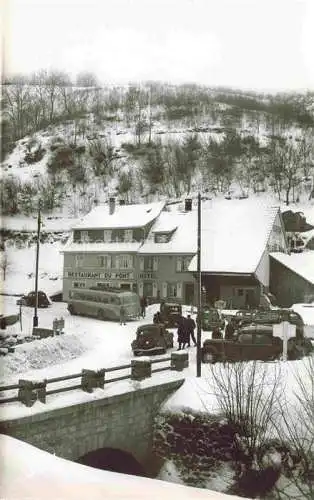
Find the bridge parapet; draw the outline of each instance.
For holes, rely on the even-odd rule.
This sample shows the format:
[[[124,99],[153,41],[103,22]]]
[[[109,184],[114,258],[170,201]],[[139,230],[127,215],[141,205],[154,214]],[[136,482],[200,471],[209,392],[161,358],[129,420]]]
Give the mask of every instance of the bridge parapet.
[[[93,390],[98,388],[103,389],[106,384],[123,380],[128,379],[140,381],[150,377],[155,373],[168,370],[181,371],[188,366],[188,353],[184,352],[173,352],[170,357],[154,359],[147,357],[132,360],[131,364],[127,364],[109,368],[84,368],[81,372],[65,376],[39,380],[24,379],[20,379],[18,384],[0,387],[0,393],[18,390],[18,394],[7,397],[0,397],[0,403],[5,403],[20,402],[30,408],[38,399],[41,403],[46,403],[46,398],[49,395],[81,389],[86,392],[93,392]],[[124,373],[117,377],[107,378],[107,375],[117,371],[121,371]],[[74,380],[80,378],[80,384],[62,384],[69,380]],[[47,384],[55,386],[51,389],[47,390]],[[152,367],[156,364],[162,364],[162,366],[157,368]],[[125,371],[131,369],[130,374]],[[170,361],[170,365],[164,365]]]

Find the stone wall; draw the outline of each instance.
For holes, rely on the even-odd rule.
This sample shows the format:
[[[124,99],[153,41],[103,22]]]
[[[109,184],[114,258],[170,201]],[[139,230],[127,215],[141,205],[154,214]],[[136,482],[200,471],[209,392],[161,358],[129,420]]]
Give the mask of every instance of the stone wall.
[[[222,418],[205,415],[194,415],[186,413],[175,414],[167,413],[158,416],[155,422],[154,438],[153,449],[155,454],[165,460],[173,460],[180,473],[182,478],[186,484],[193,485],[200,487],[210,478],[211,472],[215,473],[221,462],[229,462],[233,460],[235,455],[234,438],[236,430]]]
[[[183,379],[168,382],[142,389],[134,390],[120,394],[62,408],[43,412],[21,418],[2,421],[1,432],[25,441],[39,448],[70,460],[76,460],[89,452],[102,448],[114,448],[131,453],[142,464],[150,457],[152,448],[153,426],[154,419],[162,402],[183,383]]]

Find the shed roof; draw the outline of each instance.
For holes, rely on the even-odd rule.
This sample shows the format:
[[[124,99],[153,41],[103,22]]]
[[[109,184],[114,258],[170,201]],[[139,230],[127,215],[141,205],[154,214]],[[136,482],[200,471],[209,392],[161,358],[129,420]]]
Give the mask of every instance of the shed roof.
[[[286,254],[281,252],[275,252],[270,254],[270,256],[292,271],[297,274],[305,280],[314,285],[314,251],[309,250],[301,253]]]

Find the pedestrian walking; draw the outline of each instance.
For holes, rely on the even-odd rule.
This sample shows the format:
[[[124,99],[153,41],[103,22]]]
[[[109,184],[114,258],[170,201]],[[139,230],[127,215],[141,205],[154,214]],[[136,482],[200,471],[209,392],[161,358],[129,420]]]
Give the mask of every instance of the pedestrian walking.
[[[141,316],[144,318],[146,314],[147,300],[145,296],[143,296],[142,298],[141,296],[140,302],[141,312]]]
[[[197,343],[196,342],[194,331],[197,325],[189,313],[185,321],[186,332],[188,341],[188,347],[190,347],[190,346],[191,338],[195,347]]]
[[[124,307],[125,306],[121,305],[120,310],[120,325],[126,325],[126,320],[125,316],[126,312]]]

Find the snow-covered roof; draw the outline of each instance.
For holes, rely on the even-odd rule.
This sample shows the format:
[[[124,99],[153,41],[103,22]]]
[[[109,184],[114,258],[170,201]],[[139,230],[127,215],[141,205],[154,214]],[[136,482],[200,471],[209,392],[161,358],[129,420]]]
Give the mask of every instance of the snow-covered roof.
[[[109,204],[97,206],[79,222],[72,229],[87,229],[106,228],[110,229],[119,228],[125,228],[142,227],[154,220],[159,215],[165,204],[164,202],[153,202],[155,203],[127,205],[120,205],[116,202],[114,212],[110,215],[109,208]]]
[[[282,264],[289,269],[303,278],[310,283],[314,285],[314,251],[309,250],[301,253],[286,254],[279,252],[275,252],[270,254],[273,258]]]
[[[186,212],[181,212],[177,211],[167,212],[162,211],[158,219],[154,224],[146,240],[141,248],[140,247],[139,253],[150,254],[185,253],[195,253],[197,249],[196,230],[197,232],[197,215],[196,211]],[[154,234],[160,232],[170,232],[174,231],[169,241],[165,243],[155,243],[154,238]]]
[[[229,210],[226,205],[220,205],[208,210],[203,211],[202,218],[201,265],[202,272],[217,273],[238,273],[249,274],[254,273],[259,263],[266,246],[272,227],[279,209],[276,207],[270,207],[258,205],[250,206],[249,211],[247,204],[242,204],[240,200],[239,203],[233,203]],[[194,256],[189,267],[190,271],[197,271],[197,257]]]
[[[73,241],[63,247],[62,253],[81,253],[79,252],[98,253],[102,252],[109,253],[115,253],[134,252],[138,251],[142,243],[140,242],[119,242],[113,243],[115,242],[85,243],[74,243]]]

